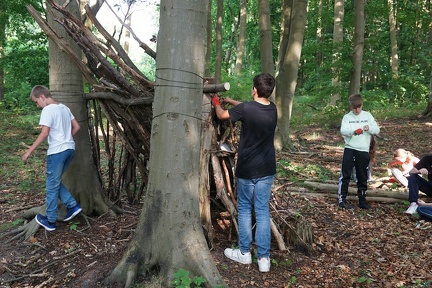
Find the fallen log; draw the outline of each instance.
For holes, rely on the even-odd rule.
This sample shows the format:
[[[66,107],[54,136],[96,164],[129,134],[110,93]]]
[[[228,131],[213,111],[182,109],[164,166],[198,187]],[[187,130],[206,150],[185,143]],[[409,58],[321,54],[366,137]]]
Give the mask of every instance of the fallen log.
[[[409,200],[405,199],[398,199],[394,198],[382,197],[367,196],[367,200],[370,202],[374,202],[389,203],[389,204],[396,203],[403,203]],[[291,192],[292,195],[306,195],[312,197],[328,197],[337,199],[339,195],[335,194],[325,193],[320,193],[316,191],[314,192],[307,193],[303,192]],[[347,195],[347,200],[353,201],[357,201],[358,199],[357,195]],[[336,200],[334,204],[337,204]]]
[[[372,197],[379,199],[386,199],[391,198],[403,201],[408,201],[408,193],[395,191],[373,190],[367,190],[368,200],[372,201]],[[329,194],[331,193],[337,197],[338,185],[333,184],[319,183],[321,182],[304,181],[303,184],[305,186],[314,189],[310,192],[319,193],[325,193]],[[357,188],[349,187],[348,190],[348,195],[351,195],[357,197]],[[383,202],[388,202],[387,200]]]

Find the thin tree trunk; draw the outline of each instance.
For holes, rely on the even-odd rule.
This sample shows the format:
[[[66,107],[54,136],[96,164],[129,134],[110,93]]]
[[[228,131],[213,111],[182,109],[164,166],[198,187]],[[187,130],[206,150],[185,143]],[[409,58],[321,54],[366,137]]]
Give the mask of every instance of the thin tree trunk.
[[[212,0],[209,0],[209,5],[207,13],[207,33],[205,62],[204,75],[206,77],[211,77],[211,62],[212,42],[212,35],[213,31],[212,20],[212,13],[211,15],[212,7]]]
[[[275,65],[273,57],[273,45],[271,24],[271,20],[270,7],[269,0],[259,0],[258,5],[259,20],[260,38],[260,54],[261,70],[274,76],[275,72]],[[269,99],[273,102],[275,102],[275,90]]]
[[[246,46],[246,40],[247,8],[247,0],[240,0],[240,22],[238,39],[237,44],[236,63],[235,67],[235,71],[236,75],[241,75],[241,74],[243,63],[244,54]]]
[[[6,25],[8,18],[6,14],[5,7],[5,1],[0,1],[0,102],[3,101],[4,97],[4,67],[2,63],[3,63],[4,53],[4,47],[6,43]]]
[[[275,70],[273,56],[272,33],[271,26],[271,22],[270,7],[269,0],[259,0],[258,4],[259,4],[258,8],[259,18],[260,40],[260,60],[263,73],[264,72],[274,75]]]
[[[284,31],[283,35],[289,37],[286,51],[280,51],[284,56],[279,64],[279,69],[276,81],[276,102],[278,110],[278,129],[275,143],[278,150],[282,148],[289,148],[290,144],[289,133],[289,124],[292,113],[292,108],[297,79],[302,46],[306,24],[308,0],[302,0],[298,1],[295,1],[293,6],[285,5],[286,9],[290,9],[291,13],[283,13],[293,19],[284,19],[284,21],[290,22],[290,33],[287,35]],[[290,0],[286,0],[283,2],[290,2]],[[284,27],[288,27],[286,23]],[[281,41],[284,43],[285,39]]]
[[[364,8],[365,10],[365,0],[355,0],[354,3],[354,16],[355,20],[354,43],[352,60],[353,64],[353,67],[350,78],[349,95],[356,94],[360,93],[360,88],[362,67],[362,63],[364,47],[365,19]]]
[[[343,32],[344,8],[344,0],[335,0],[334,7],[334,18],[333,41],[333,57],[332,61],[333,65],[332,71],[333,75],[332,82],[333,89],[335,92],[331,97],[329,105],[334,106],[339,101],[341,97],[339,92],[340,86],[340,79],[339,75],[341,74],[341,69],[337,64],[340,60],[342,58]]]
[[[217,9],[216,30],[216,49],[215,70],[215,83],[219,83],[221,79],[222,63],[222,45],[223,37],[222,32],[223,9],[223,0],[217,0]]]
[[[395,13],[396,9],[394,9],[394,4],[393,0],[388,0],[389,14],[389,22],[391,54],[390,59],[390,63],[392,71],[392,78],[398,78],[398,50],[396,32],[397,27],[396,22],[396,17]]]

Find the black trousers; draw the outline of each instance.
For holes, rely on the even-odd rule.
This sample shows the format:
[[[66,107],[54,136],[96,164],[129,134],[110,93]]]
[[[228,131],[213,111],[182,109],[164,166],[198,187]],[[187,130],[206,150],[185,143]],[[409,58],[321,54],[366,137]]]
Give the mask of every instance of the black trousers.
[[[354,166],[356,170],[357,186],[358,191],[363,191],[364,194],[367,189],[368,171],[369,167],[370,157],[368,152],[359,151],[349,148],[345,148],[343,154],[341,172],[339,184],[339,196],[338,194],[339,203],[346,199],[346,197],[348,194],[348,190],[349,184]]]

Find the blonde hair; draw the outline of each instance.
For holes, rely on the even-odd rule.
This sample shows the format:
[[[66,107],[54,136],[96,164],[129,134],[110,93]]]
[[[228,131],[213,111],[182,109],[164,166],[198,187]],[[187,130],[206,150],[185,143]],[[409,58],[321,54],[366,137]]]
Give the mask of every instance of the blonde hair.
[[[400,148],[394,152],[394,158],[404,158],[406,159],[405,162],[406,163],[410,162],[411,160],[414,156],[411,152]]]
[[[35,97],[33,98],[38,98],[42,95],[43,95],[47,98],[51,98],[51,94],[49,89],[46,87],[42,85],[37,85],[33,87],[31,92],[30,94],[30,98]]]

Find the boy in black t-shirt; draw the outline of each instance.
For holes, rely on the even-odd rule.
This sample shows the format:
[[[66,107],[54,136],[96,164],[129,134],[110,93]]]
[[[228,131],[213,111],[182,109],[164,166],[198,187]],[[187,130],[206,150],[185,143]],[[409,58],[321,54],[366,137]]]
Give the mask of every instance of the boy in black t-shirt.
[[[276,172],[276,164],[274,142],[274,137],[277,120],[276,105],[268,100],[274,89],[275,85],[275,78],[267,73],[262,73],[254,77],[252,92],[253,101],[243,103],[226,97],[223,101],[235,107],[225,111],[221,106],[217,96],[211,97],[217,117],[222,120],[240,121],[242,126],[238,151],[238,160],[235,174],[237,183],[239,238],[239,249],[226,248],[224,252],[225,256],[237,262],[244,264],[252,264],[252,259],[250,251],[252,242],[252,206],[254,209],[256,221],[255,243],[257,247],[257,258],[260,272],[268,272],[270,268],[270,242],[271,238],[269,204],[273,179]]]

